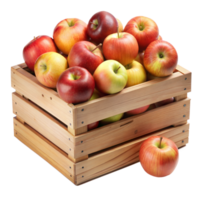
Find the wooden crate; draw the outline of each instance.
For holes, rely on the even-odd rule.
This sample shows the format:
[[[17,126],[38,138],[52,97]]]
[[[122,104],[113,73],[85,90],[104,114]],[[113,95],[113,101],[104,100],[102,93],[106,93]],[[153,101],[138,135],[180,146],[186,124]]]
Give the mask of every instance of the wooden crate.
[[[58,154],[66,157],[68,163],[73,163],[74,167],[83,162],[89,163],[87,169],[93,170],[93,165],[92,161],[95,156],[103,162],[110,158],[102,156],[113,150],[107,148],[121,148],[127,140],[131,145],[133,141],[139,144],[137,138],[173,125],[176,126],[186,124],[190,113],[190,100],[186,94],[191,91],[191,72],[179,66],[174,74],[165,78],[159,78],[128,88],[117,94],[107,96],[77,105],[69,104],[60,99],[56,91],[41,85],[33,74],[31,74],[25,64],[21,64],[11,68],[11,75],[12,87],[17,91],[13,93],[13,112],[17,115],[15,122],[20,123],[22,133],[15,136],[43,157],[43,153],[39,150],[34,150],[39,148],[39,143],[32,144],[31,137],[24,139],[20,139],[18,135],[25,137],[25,134],[31,133],[41,139],[48,150],[50,146],[57,150]],[[147,105],[172,97],[175,97],[175,102],[146,112],[139,115],[126,118],[114,123],[89,131],[87,129],[87,125],[96,121],[121,113]],[[78,184],[127,165],[133,163],[128,161],[123,161],[118,165],[114,166],[114,164],[107,169],[100,171],[101,166],[97,166],[99,171],[92,175],[82,175],[86,178],[80,178],[77,170],[75,174],[68,172],[68,176],[65,168],[61,170],[61,166],[55,166],[51,160],[53,155],[49,153],[46,159],[74,183]],[[134,162],[139,160],[134,157]],[[118,147],[115,145],[122,145]]]

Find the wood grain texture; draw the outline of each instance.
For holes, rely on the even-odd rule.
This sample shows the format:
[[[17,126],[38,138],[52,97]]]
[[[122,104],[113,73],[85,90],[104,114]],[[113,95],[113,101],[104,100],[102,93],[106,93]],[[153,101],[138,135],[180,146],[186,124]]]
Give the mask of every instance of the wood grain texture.
[[[74,163],[68,159],[68,155],[61,150],[50,142],[45,138],[33,129],[27,125],[22,124],[16,119],[14,119],[14,129],[15,137],[17,138],[23,143],[44,159],[59,171],[71,181],[74,183],[75,182],[74,178],[75,176]]]
[[[39,155],[59,171],[70,180],[77,185],[111,172],[119,169],[139,161],[138,153],[141,143],[146,139],[152,135],[161,135],[167,137],[171,139],[176,143],[178,147],[185,146],[188,142],[189,128],[189,124],[173,128],[169,128],[132,141],[97,153],[93,155],[86,160],[78,163],[74,163],[69,159],[67,154],[61,150],[45,138],[29,126],[20,122],[16,119],[14,119],[14,127],[15,137],[17,138],[35,152]]]
[[[69,127],[68,130],[70,133],[76,136],[77,135],[81,135],[79,134],[85,133],[89,130],[88,129],[87,125],[76,129],[73,129]]]
[[[188,70],[184,68],[179,65],[177,65],[176,70],[183,74],[190,74],[192,73]]]
[[[58,97],[58,93],[53,90],[42,85],[38,82],[37,78],[20,67],[18,68],[11,68],[11,82],[12,86],[16,91],[32,101],[48,112],[67,125],[71,127],[73,127],[72,112],[73,114],[72,108],[70,104],[68,104]]]
[[[139,161],[139,150],[142,143],[147,138],[152,135],[157,135],[164,136],[171,139],[173,141],[181,146],[184,146],[187,142],[186,138],[187,139],[189,135],[189,130],[183,132],[183,129],[186,129],[188,125],[183,125],[180,130],[179,128],[181,127],[172,128],[157,132],[142,138],[134,140],[123,145],[120,145],[116,147],[95,155],[87,160],[76,164],[75,166],[76,178],[75,177],[76,184],[80,184],[87,181],[102,175],[123,167]]]
[[[33,128],[57,146],[70,155],[71,159],[75,162],[82,160],[82,158],[90,154],[98,151],[127,141],[141,136],[160,129],[167,127],[176,123],[182,122],[184,117],[185,120],[189,119],[190,99],[187,99],[157,108],[139,115],[133,116],[108,125],[101,127],[78,136],[74,136],[69,133],[67,127],[54,118],[36,105],[17,94],[13,92],[13,113],[15,114]]]
[[[172,103],[146,112],[139,115],[136,115],[105,126],[92,131],[86,133],[79,136],[75,137],[75,148],[74,156],[77,157],[84,155],[90,154],[97,151],[113,146],[144,135],[167,127],[183,121],[189,119],[190,105],[190,99],[186,99],[181,101]]]
[[[132,87],[126,88],[119,93],[118,94],[110,95],[91,101],[76,105],[68,104],[58,97],[57,92],[42,85],[37,81],[36,77],[27,71],[26,70],[26,64],[21,64],[11,68],[12,87],[16,89],[16,92],[24,96],[32,101],[61,121],[65,124],[69,126],[70,131],[75,135],[82,133],[81,127],[85,127],[89,124],[111,116],[131,110],[169,98],[173,96],[179,96],[191,91],[191,73],[187,70],[181,67],[177,67],[179,71],[168,77],[155,79]]]
[[[110,95],[84,103],[75,106],[74,113],[74,118],[76,119],[74,127],[78,128],[84,125],[89,124],[114,115],[121,113],[147,105],[176,96],[184,94],[191,91],[191,73],[186,74],[184,75],[179,72],[177,72],[172,75],[168,77],[163,78],[159,78],[149,81],[130,87],[126,88],[119,93],[118,94]]]
[[[13,113],[17,115],[17,118],[20,118],[37,131],[64,151],[68,153],[69,155],[74,156],[74,137],[68,131],[67,127],[63,124],[61,123],[36,105],[17,94],[15,93],[14,92],[12,96],[13,100]]]
[[[175,101],[179,101],[183,99],[185,99],[190,95],[187,93],[177,96],[175,96],[174,99]]]
[[[22,63],[18,65],[19,67],[25,69],[23,68],[28,68],[26,64],[27,63]]]

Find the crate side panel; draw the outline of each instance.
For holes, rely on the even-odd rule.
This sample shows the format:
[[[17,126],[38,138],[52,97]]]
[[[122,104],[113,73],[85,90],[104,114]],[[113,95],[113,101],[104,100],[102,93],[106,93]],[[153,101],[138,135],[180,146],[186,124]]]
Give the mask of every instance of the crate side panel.
[[[64,151],[71,155],[72,156],[74,156],[73,150],[74,148],[73,141],[74,143],[74,138],[68,131],[67,127],[54,118],[34,104],[19,95],[15,93],[13,93],[13,110],[14,114],[18,114],[16,115],[21,118],[29,125],[45,137]]]
[[[17,138],[36,153],[44,159],[53,166],[71,181],[74,182],[74,171],[75,173],[74,167],[74,163],[69,160],[67,154],[65,153],[50,142],[49,141],[34,130],[28,126],[21,124],[18,120],[14,119],[14,129],[15,137]]]
[[[79,184],[87,181],[97,177],[104,174],[128,165],[135,162],[139,161],[139,150],[142,143],[140,140],[134,144],[130,144],[123,147],[123,146],[118,149],[117,148],[109,152],[109,151],[100,155],[95,156],[92,158],[77,164],[75,166],[77,174],[76,179],[76,183]],[[163,134],[159,134],[161,135],[169,138],[175,142],[180,144],[180,140],[181,141],[188,137],[188,132],[183,132],[185,133],[180,133],[175,136],[169,137],[167,133]],[[83,171],[84,168],[85,169],[83,173],[82,171],[81,173],[81,169],[77,170],[77,165],[81,166]],[[186,141],[183,142],[185,143],[181,143],[181,146],[185,145]]]
[[[134,166],[140,163],[139,162],[139,161],[132,163],[128,165],[121,167],[112,171],[106,173],[102,175],[101,173],[101,175],[94,178],[88,180],[84,182],[82,182],[76,185],[77,186],[81,186],[85,184],[90,183],[90,182],[98,180],[105,177],[106,176],[112,175],[117,172],[121,171]],[[177,142],[176,145],[181,147],[177,148],[179,149],[179,153],[180,151],[181,150],[188,146],[187,144],[189,143],[186,143],[186,145],[179,145],[179,142]],[[185,138],[185,142],[187,139],[189,138]]]
[[[11,68],[11,84],[14,89],[21,94],[35,103],[48,112],[67,125],[71,125],[73,128],[72,112],[73,114],[72,107],[57,96],[59,95],[53,90],[44,86],[39,83],[36,77],[24,70],[22,68],[18,69]]]
[[[168,77],[155,79],[141,84],[136,85],[132,87],[126,88],[119,93],[114,95],[110,95],[88,102],[75,106],[74,114],[76,122],[75,121],[76,127],[80,127],[86,124],[89,124],[114,115],[145,106],[165,99],[184,94],[191,91],[191,74],[184,75],[178,72],[177,72],[172,75]]]
[[[75,185],[78,186],[83,186],[85,184],[90,183],[94,181],[96,181],[102,178],[112,175],[117,172],[119,172],[126,169],[134,166],[138,164],[140,162],[136,161],[138,162],[134,162],[128,165],[124,165],[121,167],[117,169],[115,169],[112,171],[107,172],[104,174],[99,173],[99,175],[98,175],[94,178],[88,179],[87,181],[83,181],[82,183],[82,181],[78,184]]]
[[[157,108],[135,116],[124,119],[112,124],[97,129],[82,135],[75,137],[75,157],[79,157],[82,155],[89,154],[124,142],[150,133],[167,127],[179,122],[189,119],[190,103],[190,99],[186,99],[181,101],[172,103],[168,105]]]

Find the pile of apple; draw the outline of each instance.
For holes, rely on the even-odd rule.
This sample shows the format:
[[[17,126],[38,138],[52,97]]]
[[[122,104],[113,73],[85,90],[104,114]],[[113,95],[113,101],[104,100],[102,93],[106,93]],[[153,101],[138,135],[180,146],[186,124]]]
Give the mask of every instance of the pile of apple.
[[[94,14],[87,24],[80,20],[75,18],[71,18],[65,19],[58,23],[55,28],[53,34],[53,38],[46,36],[39,36],[35,38],[26,45],[23,50],[23,54],[25,62],[30,69],[34,72],[39,82],[45,86],[51,88],[56,88],[59,95],[65,102],[75,104],[98,98],[106,95],[118,93],[125,88],[133,86],[155,78],[168,76],[172,74],[177,64],[178,56],[176,50],[170,43],[163,41],[159,33],[157,24],[152,20],[146,17],[141,16],[132,18],[123,29],[122,23],[111,14],[107,12],[103,11]],[[134,115],[144,112],[148,109],[156,108],[156,105],[149,105],[127,112],[126,115]],[[124,113],[100,121],[102,125],[110,123],[121,119]],[[99,122],[97,122],[88,127],[89,130],[98,126]]]
[[[174,71],[177,65],[178,57],[176,50],[170,43],[163,41],[159,33],[157,24],[152,20],[146,17],[140,16],[132,18],[123,29],[122,23],[111,14],[107,12],[103,11],[94,14],[87,24],[80,20],[75,18],[64,19],[56,25],[53,34],[53,38],[46,36],[38,36],[31,41],[24,47],[23,54],[25,62],[34,73],[40,83],[49,88],[56,88],[59,95],[65,102],[75,104],[95,99],[106,95],[118,93],[127,87],[130,87],[158,77],[163,77],[171,75]],[[143,143],[140,149],[140,161],[145,171],[150,174],[156,176],[165,176],[170,174],[174,169],[178,161],[178,151],[176,145],[169,139],[156,136],[150,138]],[[126,115],[135,115],[144,112],[148,109],[151,109],[173,102],[174,98],[172,98],[147,106],[127,112]],[[120,120],[124,115],[123,113],[100,121],[101,125],[111,123]],[[88,131],[99,126],[99,121],[88,125]]]

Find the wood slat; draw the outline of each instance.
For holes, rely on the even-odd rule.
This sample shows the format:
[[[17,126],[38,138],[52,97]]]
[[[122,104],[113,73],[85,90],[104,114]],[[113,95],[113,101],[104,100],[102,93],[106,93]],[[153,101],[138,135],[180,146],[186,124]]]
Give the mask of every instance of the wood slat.
[[[14,119],[14,127],[15,137],[17,138],[35,152],[39,155],[59,171],[70,180],[74,183],[78,185],[82,183],[95,178],[129,165],[139,161],[138,154],[139,149],[142,142],[150,136],[143,137],[119,146],[98,153],[93,155],[89,159],[75,164],[69,160],[68,155],[61,150],[37,132],[29,126],[20,122],[16,119]],[[180,127],[171,128],[164,130],[151,134],[152,135],[161,135],[167,137],[171,139],[176,143],[178,147],[184,146],[188,143],[189,127],[189,123]]]
[[[178,65],[176,68],[176,70],[183,74],[190,74],[192,73],[188,70]]]
[[[149,137],[150,136],[146,136],[139,139],[137,139],[133,141],[106,151],[100,154],[98,154],[90,158],[86,161],[83,161],[75,165],[76,177],[76,184],[80,184],[87,181],[112,171],[139,161],[139,150],[141,145],[143,141]],[[180,146],[184,146],[186,143],[185,138],[188,138],[189,134],[189,131],[181,132],[179,132],[178,128],[173,128],[162,131],[150,135],[158,135],[163,136],[169,138],[180,145]]]
[[[25,69],[23,68],[28,68],[26,64],[27,63],[22,63],[18,65],[19,67]]]
[[[71,181],[74,183],[75,170],[74,169],[74,163],[68,159],[68,158],[67,154],[62,151],[33,129],[27,125],[22,124],[16,119],[14,119],[14,129],[15,137],[17,138],[23,143],[44,159],[59,171]]]
[[[117,122],[97,129],[81,135],[75,137],[75,148],[74,157],[78,157],[89,154],[127,141],[144,135],[155,131],[161,129],[165,128],[172,125],[189,119],[190,105],[190,99],[186,99],[181,101],[166,105],[135,116],[124,119]]]
[[[16,69],[16,68],[12,67],[11,70],[11,82],[12,86],[16,91],[32,101],[48,112],[67,125],[73,128],[73,118],[72,114],[73,112],[72,105],[68,104],[58,97],[58,94],[53,90],[42,85],[38,82],[37,78],[20,67]]]
[[[93,181],[98,180],[105,177],[106,176],[108,176],[120,171],[121,171],[134,166],[140,163],[139,162],[139,161],[135,162],[134,162],[130,164],[119,168],[108,173],[106,173],[102,175],[98,176],[94,179],[95,178],[85,181],[86,182],[82,182],[76,185],[77,186],[81,186],[87,183],[89,183]],[[182,146],[182,145],[178,148],[179,150],[179,151],[185,148],[186,147],[188,146],[186,145]],[[185,141],[189,140],[187,139],[189,138],[185,138]],[[177,143],[178,145],[178,142]]]
[[[69,133],[67,127],[54,118],[36,105],[17,94],[13,92],[13,110],[14,114],[15,114],[29,125],[39,132],[49,140],[71,156],[73,158],[79,161],[79,160],[87,155],[112,146],[116,145],[141,136],[160,129],[167,127],[171,125],[179,123],[185,120],[189,119],[190,99],[186,99],[182,101],[177,102],[158,108],[152,110],[141,114],[118,121],[118,122],[101,127],[81,135],[75,137]]]
[[[126,88],[119,93],[114,95],[110,95],[81,104],[75,106],[74,114],[74,118],[76,119],[74,127],[78,128],[83,126],[105,118],[137,108],[154,103],[174,96],[178,96],[187,93],[191,91],[191,73],[186,74],[184,75],[179,72],[177,72],[172,75],[168,77],[164,78],[159,78],[140,84],[136,85],[132,87]]]
[[[174,141],[178,147],[184,146],[188,143],[189,129],[189,124],[185,124],[189,118],[190,110],[190,99],[187,98],[187,93],[191,91],[191,72],[178,65],[176,71],[173,75],[165,78],[158,78],[123,90],[119,93],[114,95],[110,95],[91,101],[76,105],[68,104],[58,97],[57,92],[42,85],[38,82],[35,76],[28,72],[25,63],[12,67],[11,72],[11,77],[12,87],[18,92],[13,94],[13,112],[18,116],[14,120],[14,136],[43,158],[74,183],[78,185],[95,178],[139,161],[139,149],[143,141],[152,135],[158,135],[167,137]],[[175,97],[175,102],[171,104],[148,111],[144,113],[121,120],[115,123],[104,126],[91,131],[87,132],[87,125],[105,118],[134,109],[166,99],[171,97]],[[161,129],[172,125],[177,126],[161,130]]]
[[[175,99],[175,101],[179,101],[187,98],[187,93],[185,93],[185,94],[174,97]]]
[[[12,98],[13,96],[13,113],[17,115],[17,118],[20,118],[37,131],[64,151],[68,153],[70,155],[74,157],[74,137],[68,131],[67,127],[47,113],[31,102],[22,97],[16,93],[13,93]]]
[[[160,78],[153,80],[131,87],[125,89],[119,93],[114,95],[110,95],[91,101],[82,104],[76,105],[68,104],[59,98],[57,93],[53,90],[41,85],[37,80],[35,76],[25,70],[27,65],[21,64],[16,66],[12,67],[11,73],[12,79],[12,87],[16,89],[17,93],[23,95],[27,98],[31,100],[64,123],[70,127],[70,130],[74,130],[72,132],[79,132],[81,127],[86,127],[86,125],[100,120],[111,116],[117,114],[153,103],[160,101],[173,96],[178,96],[191,91],[191,73],[183,68],[179,66],[177,68],[179,72],[174,73],[173,75],[165,78]]]

